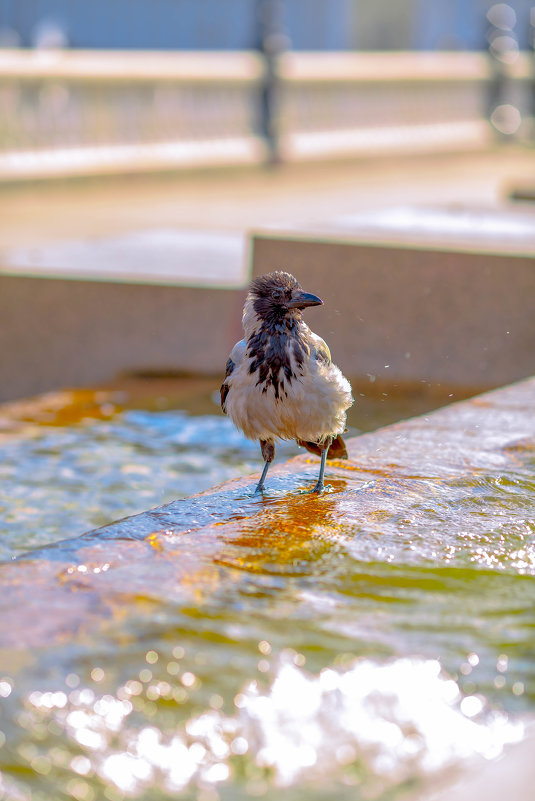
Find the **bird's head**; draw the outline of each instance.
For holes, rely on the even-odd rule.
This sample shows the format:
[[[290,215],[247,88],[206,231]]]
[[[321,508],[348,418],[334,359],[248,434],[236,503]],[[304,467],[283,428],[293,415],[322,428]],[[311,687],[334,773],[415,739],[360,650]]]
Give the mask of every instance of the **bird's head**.
[[[310,306],[322,305],[323,301],[315,295],[303,291],[295,277],[287,272],[275,271],[257,278],[251,283],[244,313],[244,318],[249,310],[262,320],[266,321],[277,322],[288,316],[298,316],[302,310]]]

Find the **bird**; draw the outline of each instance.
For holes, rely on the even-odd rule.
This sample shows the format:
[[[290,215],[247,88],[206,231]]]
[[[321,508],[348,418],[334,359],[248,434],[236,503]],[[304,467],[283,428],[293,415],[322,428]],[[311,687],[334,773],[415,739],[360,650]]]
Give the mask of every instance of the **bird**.
[[[235,344],[226,363],[226,373],[220,390],[222,410],[248,439],[259,440],[264,466],[255,493],[264,491],[266,475],[275,455],[275,441],[296,439],[299,445],[321,457],[320,471],[313,493],[321,494],[324,490],[325,463],[327,458],[347,458],[347,448],[341,435],[346,429],[346,412],[353,402],[352,391],[349,381],[332,361],[328,346],[322,338],[311,331],[302,318],[303,309],[324,304],[318,296],[304,291],[295,277],[288,272],[277,270],[255,278],[250,284],[243,311],[244,338]]]

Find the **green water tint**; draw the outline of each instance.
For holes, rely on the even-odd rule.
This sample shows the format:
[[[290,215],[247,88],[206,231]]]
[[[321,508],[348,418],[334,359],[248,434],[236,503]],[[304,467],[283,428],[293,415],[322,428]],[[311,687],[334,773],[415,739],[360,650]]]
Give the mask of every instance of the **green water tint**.
[[[161,799],[346,799],[404,797],[473,755],[497,756],[505,744],[522,736],[521,716],[534,710],[535,598],[535,465],[531,451],[519,449],[506,465],[457,477],[374,474],[336,467],[329,469],[332,492],[318,499],[304,494],[317,470],[317,459],[290,476],[274,473],[264,499],[239,484],[170,506],[3,566],[2,583],[7,590],[36,603],[27,613],[24,602],[12,614],[13,626],[4,631],[0,667],[0,766],[7,789],[4,798],[111,800],[126,798]],[[191,418],[178,416],[173,435],[169,416],[161,415],[151,436],[154,446],[140,445],[139,416],[118,421],[133,453],[127,460],[122,445],[106,464],[112,474],[124,463],[157,465],[159,455],[172,463],[188,438],[198,455],[198,437],[212,445],[200,455],[225,471],[258,469],[256,449],[232,440],[231,430],[198,418],[186,437]],[[90,469],[77,478],[83,506]],[[98,443],[94,427],[74,432]],[[136,474],[122,472],[125,490]],[[122,491],[110,480],[111,494]],[[159,487],[162,475],[149,476]],[[78,457],[69,466],[76,474]]]

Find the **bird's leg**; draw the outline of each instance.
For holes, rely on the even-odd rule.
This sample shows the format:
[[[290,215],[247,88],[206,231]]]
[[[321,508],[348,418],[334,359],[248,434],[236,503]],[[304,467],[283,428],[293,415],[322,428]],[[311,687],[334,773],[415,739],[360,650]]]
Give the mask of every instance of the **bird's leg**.
[[[263,470],[261,476],[260,480],[255,490],[255,494],[264,490],[264,484],[270,463],[269,461],[265,461]]]
[[[320,470],[318,480],[312,492],[314,493],[321,494],[324,490],[324,477],[325,465],[328,452],[330,446],[332,441],[332,437],[327,437],[321,445],[322,450],[321,455],[321,459]]]
[[[268,471],[269,466],[275,455],[275,446],[273,441],[267,440],[260,440],[261,451],[265,462],[262,474],[259,482],[256,488],[255,493],[263,491],[265,479]]]

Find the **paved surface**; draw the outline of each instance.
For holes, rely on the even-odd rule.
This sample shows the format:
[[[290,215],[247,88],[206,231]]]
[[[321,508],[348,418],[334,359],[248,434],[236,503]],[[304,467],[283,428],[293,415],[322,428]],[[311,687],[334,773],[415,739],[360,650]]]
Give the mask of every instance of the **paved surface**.
[[[163,177],[144,177],[5,188],[0,193],[0,254],[12,248],[25,247],[38,249],[44,244],[122,235],[131,232],[171,229],[243,232],[255,227],[320,224],[337,217],[402,205],[460,203],[464,205],[493,206],[504,200],[511,188],[535,174],[535,151],[504,147],[488,153],[359,160],[347,163],[287,165],[279,170],[260,169],[224,170]]]
[[[245,233],[231,231],[150,229],[137,232],[129,232],[114,236],[43,243],[40,247],[16,247],[4,251],[5,272],[15,275],[49,276],[150,283],[179,283],[186,286],[235,287],[242,286],[244,281],[247,246]]]
[[[442,249],[459,250],[469,249],[490,253],[502,252],[535,254],[535,205],[529,204],[520,205],[504,204],[494,208],[486,206],[467,205],[456,203],[443,206],[414,206],[404,205],[340,216],[333,219],[326,230],[340,238],[355,238],[363,241],[425,247],[434,246]]]

